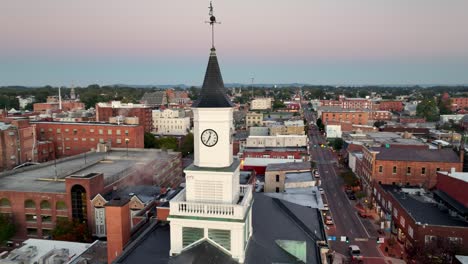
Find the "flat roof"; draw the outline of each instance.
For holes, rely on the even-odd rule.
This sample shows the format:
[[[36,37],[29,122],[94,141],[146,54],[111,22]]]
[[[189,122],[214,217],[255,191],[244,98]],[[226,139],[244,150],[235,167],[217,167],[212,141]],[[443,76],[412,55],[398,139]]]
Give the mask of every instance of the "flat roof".
[[[391,195],[405,210],[413,218],[415,222],[422,224],[445,226],[468,227],[468,222],[462,220],[458,218],[450,216],[450,215],[447,211],[443,211],[437,207],[435,201],[430,197],[425,194],[417,195],[419,194],[412,194],[408,192],[412,188],[402,188],[398,186],[390,185],[381,185],[383,189]]]
[[[306,182],[313,181],[314,179],[312,176],[311,170],[306,172],[290,172],[286,173],[286,177],[285,181],[286,183],[297,182]]]
[[[445,175],[449,177],[453,178],[466,182],[468,182],[468,172],[453,172],[439,171],[438,173]]]
[[[243,151],[244,153],[247,152],[266,152],[270,151],[275,152],[287,152],[306,151],[307,149],[308,148],[304,146],[300,146],[298,147],[245,147]]]
[[[300,188],[286,188],[284,192],[280,193],[264,193],[264,195],[274,198],[280,199],[288,202],[303,206],[306,206],[312,208],[324,209],[324,204],[321,195],[317,186],[310,186],[312,187]]]
[[[266,171],[288,171],[293,170],[300,171],[309,170],[310,173],[311,167],[311,163],[309,162],[287,162],[285,163],[276,163],[268,164]]]
[[[285,159],[265,158],[255,158],[245,157],[243,165],[246,166],[265,166],[265,167],[271,164],[282,163],[288,163],[296,161],[297,162],[302,162],[302,160],[300,159]]]
[[[57,160],[56,163],[52,161],[12,171],[5,172],[0,174],[0,190],[5,191],[45,192],[54,193],[65,193],[65,178],[69,176],[78,176],[82,177],[92,173],[103,173],[104,181],[115,178],[118,179],[127,175],[125,170],[139,166],[143,167],[146,163],[164,160],[177,153],[168,152],[164,152],[154,149],[128,149],[128,158],[126,149],[114,149],[108,153],[101,153],[91,152],[86,154],[86,161],[84,154],[74,156]],[[54,180],[57,171],[58,181]]]

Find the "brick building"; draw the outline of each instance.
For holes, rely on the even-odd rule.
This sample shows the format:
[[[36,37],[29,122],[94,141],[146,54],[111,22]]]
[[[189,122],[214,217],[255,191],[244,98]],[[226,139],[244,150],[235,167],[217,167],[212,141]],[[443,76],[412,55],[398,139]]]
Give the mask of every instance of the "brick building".
[[[36,154],[33,149],[36,142],[35,137],[35,130],[34,125],[30,125],[29,120],[23,120],[13,120],[10,124],[0,123],[0,171],[10,170],[16,166],[29,161],[33,161],[37,160]]]
[[[354,124],[365,125],[367,124],[370,118],[369,113],[368,111],[352,110],[342,111],[344,110],[326,110],[328,111],[323,111],[321,114],[321,118],[322,122],[326,125],[330,121],[339,122],[346,121],[350,122]]]
[[[341,107],[345,109],[372,109],[372,105],[373,105],[371,100],[363,98],[343,98],[342,101]]]
[[[438,171],[437,176],[436,193],[440,201],[446,204],[449,209],[456,212],[463,217],[468,220],[468,210],[465,208],[468,208],[468,173],[463,172],[447,171]]]
[[[387,121],[392,119],[392,113],[389,111],[385,111],[380,110],[376,111],[371,111],[369,117],[370,120],[381,121]]]
[[[12,217],[17,228],[15,238],[38,237],[48,236],[58,220],[63,219],[83,221],[87,223],[94,236],[99,232],[99,228],[105,220],[105,215],[101,214],[100,206],[92,201],[97,195],[104,194],[134,185],[149,185],[175,188],[183,181],[182,172],[181,154],[177,152],[166,152],[158,150],[136,150],[116,149],[106,153],[91,153],[70,157],[60,160],[27,167],[1,174],[0,187],[0,213],[5,214]]]
[[[244,148],[241,157],[248,158],[265,158],[286,159],[290,158],[299,159],[303,159],[304,161],[308,160],[307,147],[298,147],[296,148]]]
[[[450,98],[451,102],[451,109],[452,111],[463,110],[466,108],[468,108],[468,97],[457,97],[455,98]]]
[[[424,189],[415,187],[402,188],[397,185],[384,185],[376,184],[373,189],[373,197],[377,210],[384,221],[385,227],[389,229],[392,234],[396,235],[398,241],[404,244],[406,248],[413,246],[418,246],[422,248],[438,241],[440,241],[444,244],[452,243],[459,247],[459,252],[468,251],[468,222],[463,218],[444,209],[446,207],[432,199],[431,193],[427,193]]]
[[[374,104],[374,108],[375,110],[386,111],[397,112],[401,112],[404,110],[404,106],[402,101],[394,100],[390,101],[381,101],[377,103]]]
[[[122,148],[144,148],[144,133],[143,126],[139,125],[133,125],[97,123],[77,123],[73,122],[69,123],[61,122],[33,122],[36,128],[37,139],[43,141],[47,140],[53,142],[55,149],[55,153],[57,157],[71,156],[96,149],[97,143],[110,143],[111,147]],[[126,139],[128,139],[128,144],[126,144]]]
[[[146,105],[138,104],[130,104],[132,103],[125,104],[118,101],[113,101],[110,103],[96,103],[96,121],[101,122],[108,122],[113,117],[119,117],[117,116],[126,117],[137,117],[140,125],[144,126],[144,132],[151,132],[153,129],[152,113],[152,109]]]
[[[369,191],[373,184],[399,184],[413,186],[422,186],[426,188],[430,188],[434,187],[437,181],[437,171],[449,171],[453,168],[457,171],[462,171],[463,161],[463,154],[459,155],[451,149],[435,149],[405,148],[391,147],[389,148],[379,147],[377,148],[363,148],[362,171],[363,186]]]
[[[272,164],[268,165],[265,172],[265,187],[264,192],[283,192],[288,185],[294,185],[294,187],[306,187],[315,186],[311,171],[311,164],[308,162],[291,162],[293,163]]]
[[[61,100],[61,103],[58,96],[48,96],[46,102],[44,103],[35,103],[33,104],[33,108],[34,112],[41,112],[43,113],[49,111],[54,111],[58,110],[67,111],[72,111],[81,110],[85,109],[85,104],[77,100]]]

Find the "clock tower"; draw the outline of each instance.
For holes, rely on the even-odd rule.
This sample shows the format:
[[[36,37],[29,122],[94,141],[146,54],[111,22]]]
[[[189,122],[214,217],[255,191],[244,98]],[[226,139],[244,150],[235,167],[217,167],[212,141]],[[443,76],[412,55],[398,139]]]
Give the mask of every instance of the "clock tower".
[[[234,159],[232,154],[233,148],[233,105],[226,93],[214,45],[212,45],[204,80],[199,99],[193,103],[194,123],[194,163],[184,170],[186,177],[186,188],[170,201],[170,213],[169,217],[171,228],[171,255],[176,255],[204,241],[208,241],[240,262],[243,263],[248,242],[252,234],[252,221],[253,187],[249,185],[239,185],[240,163],[238,159]],[[217,20],[213,15],[213,10],[210,3],[210,24],[213,30]]]

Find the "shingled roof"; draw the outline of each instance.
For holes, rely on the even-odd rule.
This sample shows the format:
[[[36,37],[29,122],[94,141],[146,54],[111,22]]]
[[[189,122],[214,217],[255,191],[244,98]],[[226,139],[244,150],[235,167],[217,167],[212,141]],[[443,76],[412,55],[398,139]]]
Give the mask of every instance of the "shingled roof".
[[[216,108],[233,107],[233,105],[226,93],[218,62],[216,54],[216,50],[212,47],[211,51],[203,84],[199,99],[192,105],[192,107],[207,108]]]
[[[433,162],[451,162],[453,163],[460,162],[460,159],[456,153],[451,149],[418,149],[396,148],[372,148],[372,150],[380,152],[376,156],[376,160],[383,160],[406,161],[410,161]]]

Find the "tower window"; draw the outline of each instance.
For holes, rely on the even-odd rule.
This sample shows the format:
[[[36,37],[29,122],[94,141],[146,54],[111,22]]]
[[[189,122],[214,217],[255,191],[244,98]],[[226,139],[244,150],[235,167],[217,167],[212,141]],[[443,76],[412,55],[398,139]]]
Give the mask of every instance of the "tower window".
[[[280,178],[279,180],[279,175],[276,175],[276,182],[279,182]]]

